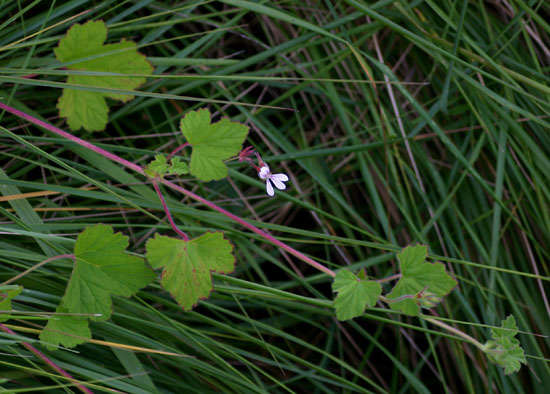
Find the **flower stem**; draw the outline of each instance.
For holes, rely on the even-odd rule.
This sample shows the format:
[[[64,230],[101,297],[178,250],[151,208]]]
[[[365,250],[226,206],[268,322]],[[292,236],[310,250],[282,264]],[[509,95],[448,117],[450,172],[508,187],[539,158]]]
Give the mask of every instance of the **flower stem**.
[[[163,179],[161,182],[166,186],[171,188],[193,199],[202,203],[212,209],[219,212],[238,223],[242,226],[259,235],[270,242],[317,269],[333,277],[336,275],[335,272],[298,251],[251,224],[247,222],[243,219],[220,207],[212,202],[201,197],[192,192],[169,181]]]
[[[81,391],[88,394],[93,394],[93,392],[84,386],[80,384],[78,380],[74,379],[70,374],[57,365],[41,352],[31,345],[25,342],[21,342],[22,345],[34,354],[41,359],[53,369],[66,378],[74,382]],[[2,324],[0,324],[0,329],[12,335],[18,335],[14,331]]]
[[[239,217],[218,206],[214,203],[201,197],[186,189],[166,180],[161,180],[162,184],[208,206],[210,208],[219,212],[277,246],[317,269],[333,277],[335,276],[335,272],[305,255],[297,250],[282,242]],[[76,143],[93,151],[138,173],[145,175],[143,168],[135,164],[84,140],[62,130],[52,125],[7,105],[0,102],[0,108],[16,116]]]
[[[154,188],[158,195],[164,210],[167,216],[167,218],[172,228],[178,235],[184,239],[184,241],[189,241],[189,238],[186,233],[185,233],[179,229],[173,220],[172,216],[166,203],[159,186],[156,180],[153,180],[152,183]]]
[[[59,255],[51,257],[31,267],[25,271],[19,274],[14,277],[9,279],[2,283],[0,283],[0,285],[6,285],[15,281],[26,275],[31,272],[41,267],[49,262],[59,259],[66,258],[74,259],[75,256],[72,254],[61,254],[63,255]]]

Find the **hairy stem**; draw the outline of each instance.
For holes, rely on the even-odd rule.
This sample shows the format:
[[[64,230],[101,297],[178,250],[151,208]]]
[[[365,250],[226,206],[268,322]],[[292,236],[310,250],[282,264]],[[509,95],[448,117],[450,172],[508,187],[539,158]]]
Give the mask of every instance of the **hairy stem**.
[[[253,232],[308,264],[321,271],[333,277],[335,276],[335,272],[326,267],[286,244],[274,238],[274,237],[226,210],[186,189],[166,180],[161,180],[162,184],[208,206],[208,207],[221,213]],[[84,140],[62,130],[50,124],[0,102],[0,108],[16,116],[76,143],[91,150],[140,174],[145,175],[143,168],[139,166]]]
[[[75,383],[78,388],[83,392],[89,394],[93,394],[93,392],[81,384],[68,373],[56,364],[41,352],[31,345],[25,342],[20,343],[31,352],[41,359],[53,369],[66,378],[70,380]],[[0,329],[7,333],[13,335],[17,335],[14,331],[2,324],[0,324]]]
[[[179,229],[173,220],[172,216],[166,203],[159,186],[156,180],[153,180],[152,183],[154,188],[158,195],[164,210],[167,216],[167,218],[173,230],[181,237],[186,241],[189,241],[189,238],[186,233],[185,233]]]
[[[443,322],[433,318],[424,316],[423,318],[427,321],[433,324],[443,328],[448,331],[464,339],[472,344],[478,348],[482,351],[485,351],[485,346],[474,338],[460,330],[453,327]]]

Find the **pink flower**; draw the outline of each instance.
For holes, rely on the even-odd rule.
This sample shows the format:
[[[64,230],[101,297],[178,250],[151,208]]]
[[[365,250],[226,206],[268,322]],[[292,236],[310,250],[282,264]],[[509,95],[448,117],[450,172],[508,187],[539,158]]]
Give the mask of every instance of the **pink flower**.
[[[274,196],[274,190],[273,185],[280,190],[285,190],[286,186],[284,182],[287,182],[289,179],[287,175],[282,173],[272,174],[268,165],[264,163],[259,170],[258,174],[259,178],[266,181],[266,191],[269,196]]]

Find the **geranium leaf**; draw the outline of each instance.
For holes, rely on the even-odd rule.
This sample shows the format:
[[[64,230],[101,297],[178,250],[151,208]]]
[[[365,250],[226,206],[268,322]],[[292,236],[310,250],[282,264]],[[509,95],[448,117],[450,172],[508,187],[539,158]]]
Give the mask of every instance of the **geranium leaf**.
[[[176,157],[171,158],[171,162],[170,165],[168,169],[168,174],[171,175],[181,175],[189,173],[189,168],[187,164],[187,163],[181,161],[180,157]]]
[[[77,23],[71,27],[54,50],[56,58],[61,62],[67,63],[66,68],[70,70],[85,71],[92,73],[112,73],[118,75],[72,75],[68,77],[67,83],[72,84],[115,89],[133,90],[145,82],[145,75],[151,75],[153,69],[144,56],[137,51],[135,42],[123,40],[119,43],[109,44],[104,44],[107,37],[107,28],[103,21],[91,21],[82,25]],[[107,123],[108,108],[105,99],[107,97],[118,100],[125,101],[132,99],[132,95],[112,93],[105,93],[65,88],[58,103],[61,116],[67,118],[67,123],[71,129],[76,130],[82,127],[89,131],[103,130]],[[127,76],[117,74],[129,74]],[[130,75],[141,75],[135,77]]]
[[[145,167],[144,172],[149,176],[154,178],[157,177],[162,177],[166,175],[178,175],[187,174],[189,170],[187,163],[181,161],[181,158],[176,156],[171,159],[170,164],[167,161],[166,157],[162,154],[156,154],[154,160],[152,161]]]
[[[0,311],[11,311],[12,307],[11,302],[13,298],[20,294],[23,289],[24,288],[20,286],[15,285],[11,286],[3,286],[0,290]],[[0,322],[8,321],[11,317],[9,313],[4,313],[0,312]]]
[[[167,173],[169,166],[166,157],[162,154],[156,154],[154,160],[149,163],[145,168],[144,171],[148,176],[153,177],[163,176]]]
[[[142,258],[125,253],[128,243],[128,238],[120,233],[114,233],[112,227],[105,225],[99,224],[86,228],[78,237],[74,249],[75,262],[71,278],[62,301],[63,306],[69,313],[102,314],[98,317],[93,317],[94,320],[107,320],[111,315],[111,296],[116,295],[129,297],[152,281],[155,276],[154,272],[146,266]]]
[[[40,334],[40,339],[48,349],[53,350],[59,345],[66,347],[74,347],[91,339],[91,334],[87,317],[79,316],[53,315],[49,320],[47,324]],[[61,306],[59,306],[56,311],[58,313],[68,313],[68,310]]]
[[[485,345],[486,352],[490,360],[505,369],[505,374],[509,374],[517,372],[521,367],[521,363],[526,364],[526,357],[519,341],[516,337],[518,331],[514,316],[511,315],[501,322],[501,328],[492,328],[491,332],[493,339],[488,341]]]
[[[146,258],[153,268],[163,268],[161,284],[185,310],[189,310],[200,300],[208,297],[212,289],[212,283],[211,272],[229,273],[234,270],[235,259],[232,253],[232,244],[224,238],[222,232],[207,232],[199,237],[186,241],[156,234],[154,238],[148,240],[146,247]]]
[[[375,305],[381,294],[382,290],[381,285],[377,282],[362,279],[351,272],[347,270],[339,270],[336,275],[332,285],[332,291],[338,293],[334,303],[338,320],[347,320],[362,315],[367,307],[371,307]]]
[[[491,334],[494,339],[507,338],[513,338],[518,332],[518,331],[515,319],[513,315],[509,315],[506,319],[501,322],[501,328],[496,327],[491,329]]]
[[[244,141],[248,132],[248,127],[244,125],[225,118],[215,123],[211,123],[211,115],[207,108],[189,112],[181,121],[180,126],[181,130],[187,141],[193,148],[190,165],[190,173],[199,179],[205,181],[218,180],[228,175],[228,170],[223,160],[227,159],[238,154],[241,150]]]
[[[420,311],[421,306],[428,308],[432,307],[436,304],[458,284],[451,276],[446,273],[443,263],[433,263],[426,262],[427,252],[427,247],[423,245],[405,247],[397,256],[400,264],[401,277],[390,293],[386,298],[396,300],[390,304],[391,309],[399,310],[409,315],[418,315]]]

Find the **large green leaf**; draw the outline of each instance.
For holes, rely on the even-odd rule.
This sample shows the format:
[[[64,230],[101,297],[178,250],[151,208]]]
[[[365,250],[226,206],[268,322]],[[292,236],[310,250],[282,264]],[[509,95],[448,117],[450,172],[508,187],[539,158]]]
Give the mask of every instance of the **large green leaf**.
[[[347,320],[362,315],[367,307],[371,307],[375,305],[381,294],[382,290],[381,286],[378,282],[361,279],[351,272],[347,270],[339,270],[336,275],[332,285],[332,291],[338,293],[334,303],[338,320]]]
[[[146,266],[142,258],[125,253],[128,243],[128,238],[120,233],[114,233],[112,227],[106,225],[98,224],[84,230],[79,236],[74,248],[75,262],[73,272],[61,304],[71,313],[96,314],[102,314],[93,320],[107,320],[111,315],[111,296],[116,295],[128,297],[151,282],[155,276],[154,272]]]
[[[207,108],[190,112],[181,120],[180,126],[181,130],[187,141],[193,148],[190,165],[190,170],[191,174],[203,181],[217,180],[227,176],[228,172],[227,168],[223,160],[227,159],[238,154],[240,150],[248,132],[248,127],[242,124],[224,118],[215,123],[211,123],[211,115]]]
[[[223,232],[208,232],[197,238],[186,241],[156,234],[154,238],[148,240],[146,247],[147,252],[146,257],[151,266],[155,268],[164,267],[161,283],[164,288],[169,291],[179,304],[186,310],[190,309],[200,300],[208,297],[212,289],[212,283],[211,272],[229,273],[234,270],[235,259],[232,253],[233,247],[229,241],[223,238]]]
[[[86,228],[78,237],[74,249],[74,268],[67,288],[57,312],[64,313],[82,314],[88,316],[56,316],[49,320],[40,337],[44,341],[51,345],[63,345],[69,347],[82,343],[92,336],[88,327],[88,319],[103,321],[109,318],[112,312],[112,304],[111,297],[115,295],[128,297],[147,285],[155,278],[155,274],[145,263],[143,258],[125,253],[128,243],[128,238],[120,233],[114,233],[111,226],[100,224]]]
[[[135,42],[123,40],[114,44],[104,44],[107,37],[107,28],[103,21],[91,21],[82,25],[78,24],[73,25],[62,39],[54,51],[58,60],[64,63],[68,63],[66,67],[71,70],[105,73],[111,72],[118,75],[69,75],[67,82],[73,84],[107,88],[131,90],[136,88],[145,82],[145,77],[132,75],[150,75],[153,69],[144,56],[138,52]],[[61,116],[66,117],[70,128],[76,130],[82,127],[90,131],[96,131],[104,129],[107,123],[108,108],[104,97],[125,101],[132,99],[132,95],[104,92],[95,92],[65,88],[58,104]],[[118,74],[129,74],[127,76]]]
[[[420,311],[420,307],[432,307],[437,303],[458,284],[450,275],[446,273],[443,263],[433,263],[426,262],[427,252],[427,247],[423,245],[405,247],[397,256],[400,264],[401,277],[395,286],[386,298],[396,300],[389,304],[392,309],[399,310],[409,315],[418,315]]]

